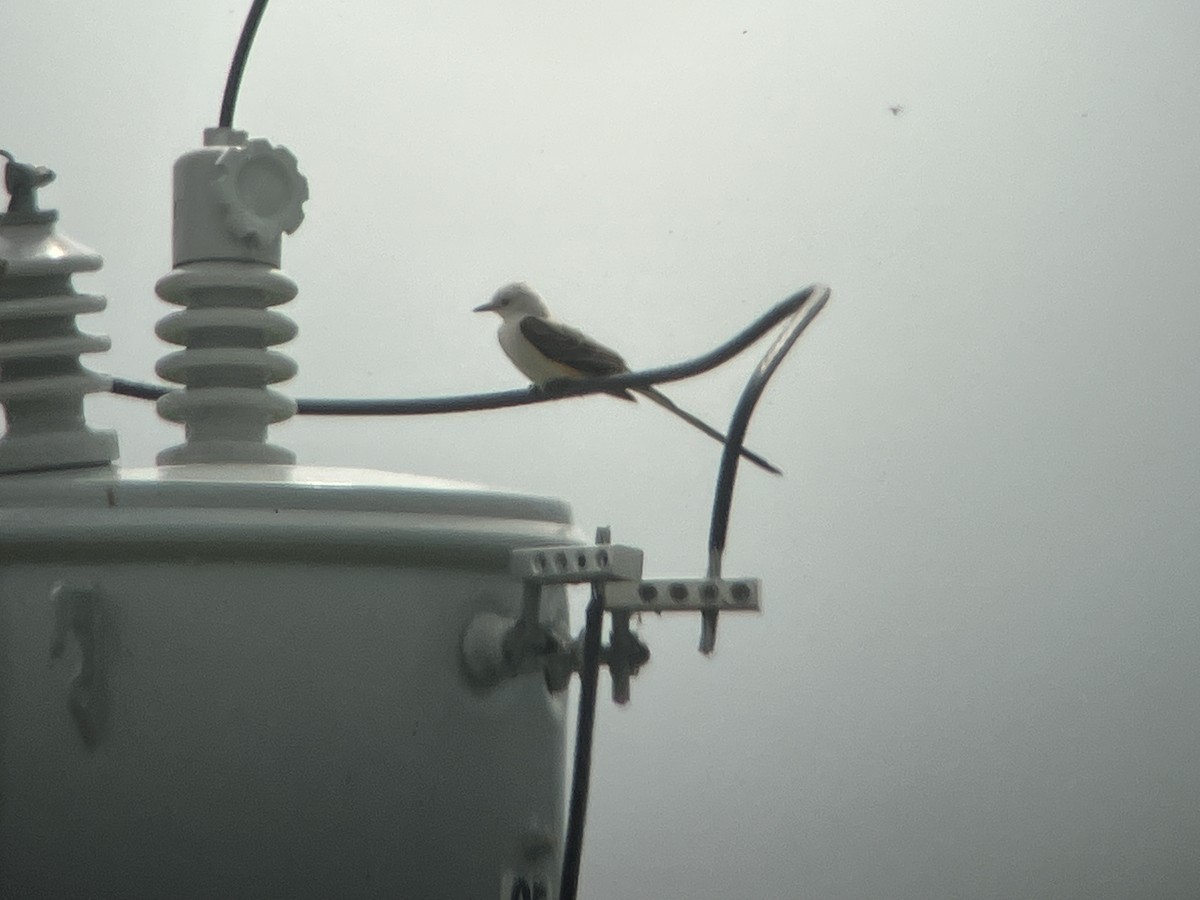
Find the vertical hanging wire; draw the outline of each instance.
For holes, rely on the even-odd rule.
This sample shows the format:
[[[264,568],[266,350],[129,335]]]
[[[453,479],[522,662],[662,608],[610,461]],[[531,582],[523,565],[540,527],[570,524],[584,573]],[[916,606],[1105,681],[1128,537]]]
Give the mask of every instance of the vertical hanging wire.
[[[583,638],[583,656],[580,674],[580,694],[574,759],[568,813],[568,819],[558,900],[576,900],[582,852],[582,845],[588,799],[595,716],[597,701],[605,597],[603,582],[595,581],[591,587],[591,598],[586,611]],[[596,534],[596,544],[606,544],[611,542],[611,530],[607,527],[599,527]]]
[[[247,14],[228,72],[217,125],[223,128],[232,128],[234,113],[243,73],[256,32],[266,7],[268,0],[254,0]]]

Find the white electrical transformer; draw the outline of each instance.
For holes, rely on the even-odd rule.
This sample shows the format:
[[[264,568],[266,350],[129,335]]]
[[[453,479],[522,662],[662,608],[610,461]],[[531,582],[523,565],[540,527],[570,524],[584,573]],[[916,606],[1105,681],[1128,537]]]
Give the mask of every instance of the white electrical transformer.
[[[561,503],[382,473],[261,466],[200,465],[145,471],[7,476],[0,486],[0,897],[493,898],[510,873],[548,882],[555,878],[562,828],[565,694],[550,694],[540,673],[526,674],[479,693],[464,675],[459,647],[464,629],[480,611],[516,616],[522,591],[506,570],[512,548],[572,540],[569,513]],[[560,592],[546,615],[566,617]]]
[[[175,270],[159,284],[162,295],[184,308],[159,322],[159,335],[184,347],[160,362],[159,374],[184,386],[159,401],[161,414],[186,425],[186,443],[160,453],[158,469],[118,471],[115,435],[88,429],[81,411],[84,394],[106,388],[108,379],[80,367],[79,354],[106,349],[108,340],[79,333],[74,315],[103,309],[104,299],[74,292],[71,274],[99,268],[99,257],[53,231],[53,220],[20,185],[0,223],[0,393],[9,426],[0,443],[0,898],[439,898],[549,897],[558,875],[564,807],[565,693],[551,693],[542,672],[527,672],[484,687],[468,676],[461,647],[467,627],[483,613],[514,619],[522,607],[522,583],[509,572],[515,548],[579,543],[565,503],[414,476],[290,466],[291,452],[265,443],[267,426],[290,415],[295,404],[266,388],[295,371],[289,359],[265,348],[291,338],[295,326],[270,308],[289,299],[295,288],[278,270],[280,233],[295,229],[307,188],[289,153],[228,129],[211,129],[204,148],[184,156],[176,167]],[[546,623],[567,634],[564,588],[550,585],[540,607]]]

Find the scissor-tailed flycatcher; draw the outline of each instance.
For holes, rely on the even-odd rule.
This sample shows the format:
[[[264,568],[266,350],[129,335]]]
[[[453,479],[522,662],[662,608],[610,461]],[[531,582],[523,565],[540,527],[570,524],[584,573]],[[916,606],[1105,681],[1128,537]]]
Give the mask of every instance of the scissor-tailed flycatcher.
[[[500,346],[516,367],[536,385],[541,386],[552,380],[616,375],[631,371],[620,355],[577,330],[554,320],[539,295],[524,283],[514,283],[501,288],[488,303],[475,308],[475,312],[496,312],[502,320],[498,333]],[[725,436],[695,416],[682,409],[653,386],[629,389],[645,396],[719,442],[725,443]],[[780,470],[744,447],[740,454],[751,462],[774,474],[781,474]],[[608,392],[625,400],[636,400],[626,389],[617,389]]]

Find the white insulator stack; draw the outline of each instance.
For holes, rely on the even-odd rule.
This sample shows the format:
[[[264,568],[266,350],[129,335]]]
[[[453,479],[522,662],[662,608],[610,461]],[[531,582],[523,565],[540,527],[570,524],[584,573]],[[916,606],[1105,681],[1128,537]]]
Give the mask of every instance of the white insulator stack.
[[[185,265],[159,281],[156,289],[162,298],[187,309],[160,319],[155,330],[161,339],[187,348],[160,358],[155,371],[164,379],[187,386],[185,390],[172,392],[159,399],[158,412],[165,418],[186,425],[187,442],[159,453],[159,464],[202,462],[249,462],[290,464],[296,460],[291,451],[266,443],[267,426],[290,418],[296,410],[294,401],[266,387],[293,377],[297,369],[293,359],[265,348],[291,340],[298,330],[290,318],[263,308],[288,301],[297,293],[294,283],[281,273],[263,267],[221,262],[198,262]]]
[[[290,152],[261,140],[248,140],[244,132],[218,128],[205,131],[205,148],[181,156],[175,167],[174,271],[159,281],[156,289],[163,299],[186,308],[161,319],[155,332],[165,340],[185,348],[161,358],[156,369],[162,378],[185,386],[158,400],[159,415],[185,425],[186,442],[159,453],[158,464],[233,462],[287,464],[296,461],[293,452],[267,443],[267,426],[289,419],[295,412],[294,401],[267,387],[293,377],[297,366],[289,356],[266,348],[292,340],[298,330],[289,318],[270,309],[295,297],[296,284],[279,271],[281,236],[298,228],[309,189]]]
[[[119,455],[116,433],[89,429],[84,416],[84,396],[89,393],[107,391],[111,380],[82,366],[79,355],[109,350],[108,337],[81,333],[76,326],[75,315],[102,311],[107,304],[103,296],[77,293],[70,282],[74,273],[99,270],[102,264],[101,256],[54,231],[54,211],[36,210],[0,214],[0,402],[4,407],[8,427],[0,442],[0,473],[32,472],[108,465]]]

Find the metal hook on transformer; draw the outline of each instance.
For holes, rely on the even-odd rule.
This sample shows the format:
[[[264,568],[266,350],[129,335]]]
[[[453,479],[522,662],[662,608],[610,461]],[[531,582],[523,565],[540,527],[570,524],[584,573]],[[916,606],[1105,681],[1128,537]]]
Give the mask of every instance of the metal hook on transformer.
[[[7,160],[4,183],[6,191],[9,195],[7,211],[0,216],[5,224],[27,224],[52,222],[58,217],[56,211],[39,209],[37,205],[37,190],[53,181],[56,176],[52,170],[44,166],[35,166],[17,161],[8,151],[0,149],[0,155]]]

